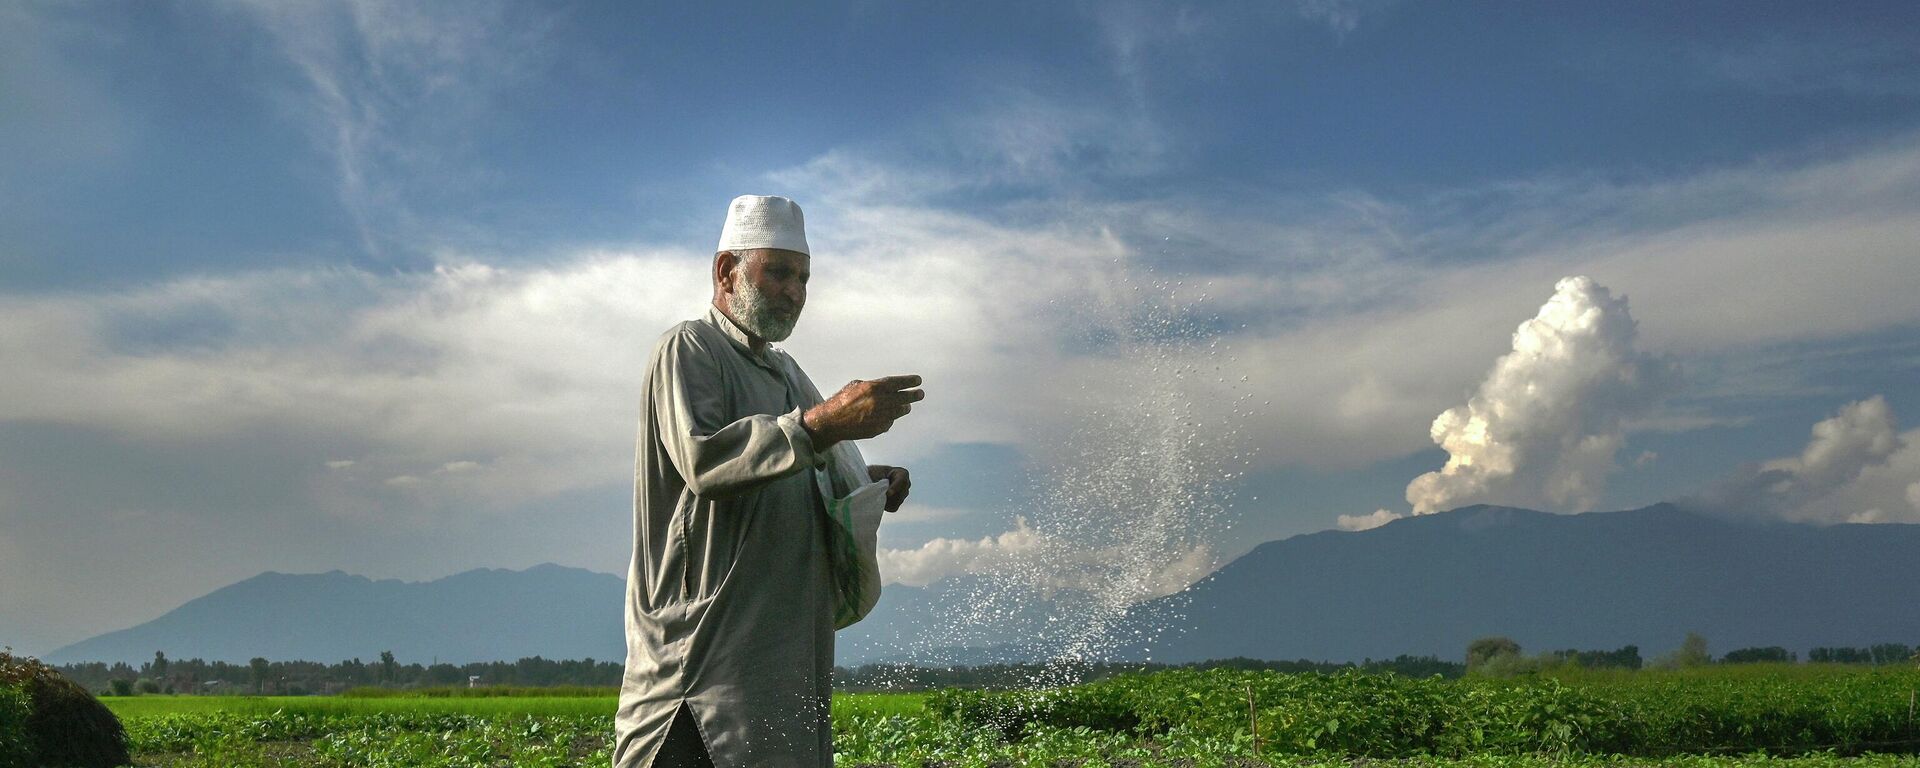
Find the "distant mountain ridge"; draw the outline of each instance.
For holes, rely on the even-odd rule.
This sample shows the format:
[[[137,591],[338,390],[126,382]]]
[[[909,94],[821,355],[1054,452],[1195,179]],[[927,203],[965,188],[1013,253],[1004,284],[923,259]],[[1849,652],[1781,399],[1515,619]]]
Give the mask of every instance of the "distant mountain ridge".
[[[477,569],[426,582],[371,579],[335,571],[319,574],[264,573],[199,597],[148,623],[91,638],[56,650],[44,657],[50,662],[151,660],[156,649],[173,657],[244,662],[253,657],[331,662],[352,658],[371,659],[388,650],[409,664],[436,659],[450,663],[515,659],[537,655],[557,659],[623,660],[623,577],[543,563],[521,571]]]
[[[1114,648],[1120,656],[1177,662],[1237,656],[1274,659],[1356,660],[1410,654],[1457,658],[1476,636],[1506,634],[1531,651],[1566,648],[1609,649],[1633,643],[1648,657],[1676,646],[1687,631],[1701,632],[1718,652],[1752,644],[1794,648],[1920,641],[1920,582],[1911,572],[1920,559],[1920,525],[1845,525],[1755,524],[1710,518],[1663,504],[1636,510],[1566,515],[1480,505],[1404,519],[1365,532],[1323,531],[1264,543],[1179,594],[1139,605],[1126,620],[1168,628],[1159,637],[1152,647]],[[311,575],[262,574],[199,597],[153,621],[70,645],[46,655],[50,662],[150,660],[157,649],[173,657],[243,662],[256,656],[331,662],[392,651],[404,662],[513,660],[521,657],[622,659],[624,577],[546,564],[520,571],[481,569],[426,582],[377,581],[336,571]],[[978,585],[967,578],[924,587],[888,586],[870,618],[838,635],[837,663],[851,665],[886,659],[949,663],[1010,660],[998,652],[1047,618],[1047,606],[1035,605],[989,627],[952,627]]]
[[[1179,594],[1140,606],[1133,620],[1180,628],[1157,648],[1131,650],[1169,663],[1235,656],[1352,660],[1411,654],[1458,658],[1473,638],[1508,635],[1530,651],[1573,648],[1612,649],[1633,643],[1648,657],[1676,647],[1689,631],[1701,633],[1717,652],[1751,646],[1779,646],[1803,652],[1814,646],[1854,646],[1920,640],[1920,524],[1817,525],[1735,522],[1659,504],[1636,510],[1565,515],[1486,505],[1406,518],[1362,532],[1322,531],[1262,544]]]

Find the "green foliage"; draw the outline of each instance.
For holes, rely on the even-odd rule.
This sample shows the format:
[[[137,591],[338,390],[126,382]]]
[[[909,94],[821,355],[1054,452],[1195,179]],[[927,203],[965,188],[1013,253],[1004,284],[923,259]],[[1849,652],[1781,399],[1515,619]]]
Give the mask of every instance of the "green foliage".
[[[1818,663],[1870,664],[1878,665],[1897,664],[1908,662],[1920,662],[1920,647],[1912,647],[1898,643],[1885,643],[1863,648],[1839,647],[1814,647],[1809,653],[1809,660]]]
[[[1476,672],[1489,663],[1504,657],[1518,658],[1521,653],[1521,646],[1511,639],[1501,636],[1491,636],[1477,639],[1471,642],[1466,651],[1466,668],[1469,673]]]
[[[1705,638],[1693,632],[1688,632],[1681,646],[1673,651],[1660,657],[1653,662],[1653,667],[1669,670],[1706,665],[1713,661]]]
[[[527,697],[557,698],[574,697],[612,697],[618,695],[619,687],[555,686],[543,687],[490,686],[470,687],[439,687],[415,689],[398,689],[367,686],[361,686],[346,691],[339,695],[349,698],[474,698]]]
[[[1613,668],[1635,670],[1642,668],[1643,662],[1636,645],[1627,645],[1613,651],[1583,650],[1570,649],[1546,652],[1541,658],[1548,666],[1575,666],[1585,668]]]
[[[122,678],[116,678],[110,681],[110,687],[111,695],[118,696],[132,696],[136,694],[136,690],[133,681]]]
[[[0,689],[24,694],[27,704],[24,733],[25,752],[30,758],[21,764],[52,767],[61,766],[84,768],[125,765],[130,762],[126,734],[117,718],[89,692],[35,659],[13,656],[10,652],[0,651]],[[0,744],[15,737],[0,735]]]
[[[1083,728],[1157,738],[1177,729],[1223,742],[1250,735],[1249,690],[1256,703],[1263,756],[1323,754],[1383,758],[1434,756],[1463,758],[1478,754],[1612,754],[1653,756],[1740,751],[1798,754],[1830,749],[1848,755],[1875,749],[1920,750],[1908,711],[1909,694],[1920,686],[1920,673],[1845,670],[1820,676],[1740,674],[1722,676],[1649,673],[1558,677],[1547,673],[1524,681],[1473,677],[1457,680],[1356,673],[1286,675],[1218,670],[1125,676],[1059,690],[1039,692],[944,692],[928,698],[930,714],[1018,739],[1035,730]]]
[[[1797,660],[1797,655],[1783,647],[1775,646],[1742,648],[1727,652],[1720,660],[1721,663],[1737,664],[1744,663],[1790,663]]]
[[[1674,654],[1674,660],[1678,666],[1686,667],[1703,665],[1712,662],[1706,639],[1696,633],[1689,632],[1684,639],[1682,645]]]
[[[1667,671],[1583,668],[1562,663],[1525,678],[1421,678],[1347,671],[1331,674],[1215,669],[1123,675],[1054,690],[993,692],[951,689],[929,694],[836,694],[833,715],[837,765],[906,768],[984,766],[1221,766],[1439,768],[1920,768],[1920,724],[1908,721],[1908,697],[1920,687],[1920,670],[1819,665],[1716,665]],[[450,697],[142,697],[117,701],[145,764],[179,766],[603,766],[611,762],[612,698]],[[1261,734],[1257,749],[1250,729],[1249,690]]]
[[[531,657],[510,661],[475,662],[459,665],[436,663],[432,665],[371,662],[353,658],[329,664],[310,661],[265,661],[265,669],[256,669],[254,664],[197,659],[172,659],[156,653],[156,659],[137,668],[124,663],[82,662],[59,666],[64,675],[92,689],[106,690],[112,679],[150,677],[182,692],[223,695],[252,689],[256,679],[262,684],[262,692],[289,693],[298,688],[330,694],[353,687],[379,685],[396,688],[465,686],[470,677],[478,676],[485,685],[618,687],[623,673],[622,661],[560,660]]]
[[[22,687],[10,684],[0,684],[0,766],[28,765],[31,761],[31,741],[28,729],[28,721],[32,713],[30,697]]]

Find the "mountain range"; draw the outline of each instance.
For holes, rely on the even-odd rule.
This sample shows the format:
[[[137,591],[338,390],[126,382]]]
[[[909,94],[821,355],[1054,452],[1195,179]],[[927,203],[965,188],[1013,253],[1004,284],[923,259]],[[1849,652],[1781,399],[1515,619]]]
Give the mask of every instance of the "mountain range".
[[[1239,656],[1270,659],[1356,660],[1410,654],[1457,658],[1475,637],[1504,634],[1528,649],[1610,649],[1632,644],[1648,655],[1677,646],[1687,632],[1699,632],[1719,651],[1746,646],[1855,646],[1920,640],[1920,524],[1813,525],[1726,520],[1661,504],[1635,510],[1563,515],[1496,506],[1476,506],[1397,520],[1366,532],[1324,531],[1264,543],[1178,594],[1140,604],[1120,621],[1116,637],[1156,636],[1152,644],[1120,644],[1115,655],[1176,662]],[[265,573],[199,597],[150,622],[81,641],[46,655],[49,662],[148,660],[157,649],[175,658],[337,661],[392,651],[405,662],[510,660],[525,657],[621,660],[624,583],[620,576],[546,564],[520,571],[481,569],[426,582],[374,580],[338,572],[302,575]],[[842,666],[884,660],[960,663],[1009,660],[1001,649],[1019,647],[1051,614],[1047,604],[1021,605],[1001,620],[956,632],[953,620],[979,592],[978,576],[917,587],[889,585],[869,618],[840,634],[837,659]]]

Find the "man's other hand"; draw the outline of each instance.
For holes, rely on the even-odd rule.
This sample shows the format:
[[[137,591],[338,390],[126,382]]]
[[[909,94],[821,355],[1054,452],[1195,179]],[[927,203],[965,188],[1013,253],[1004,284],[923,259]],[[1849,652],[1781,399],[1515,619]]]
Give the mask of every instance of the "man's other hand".
[[[894,421],[911,411],[911,404],[924,398],[924,392],[917,388],[922,381],[919,375],[901,375],[872,380],[856,380],[848,384],[827,400],[803,413],[801,423],[815,439],[815,450],[821,450],[839,441],[871,438],[889,430]]]
[[[884,479],[889,481],[885,506],[885,512],[896,512],[908,496],[911,484],[909,471],[905,468],[882,465],[868,465],[870,481],[877,482]]]

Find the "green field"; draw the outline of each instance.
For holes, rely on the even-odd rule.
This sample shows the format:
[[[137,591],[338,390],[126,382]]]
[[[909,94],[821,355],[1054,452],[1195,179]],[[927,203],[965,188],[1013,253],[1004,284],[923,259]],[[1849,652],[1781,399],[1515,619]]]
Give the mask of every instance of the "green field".
[[[534,716],[611,716],[616,706],[616,697],[608,697],[390,698],[351,698],[331,696],[149,696],[101,697],[102,701],[123,720],[177,714],[229,713],[251,715],[279,712],[300,715],[333,716],[394,713],[461,714],[493,717],[519,715]]]
[[[926,694],[843,694],[835,697],[837,764],[879,766],[1237,766],[1244,765],[1515,766],[1575,765],[1920,767],[1920,670],[1801,666],[1714,667],[1674,672],[1592,673],[1573,671],[1514,679],[1418,679],[1385,674],[1291,674],[1218,670],[1127,675],[1064,689],[1004,692],[947,690]],[[104,699],[126,723],[142,766],[597,766],[609,763],[612,696],[490,697],[140,697]]]

